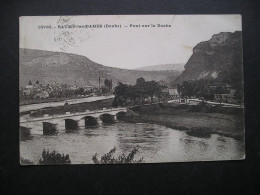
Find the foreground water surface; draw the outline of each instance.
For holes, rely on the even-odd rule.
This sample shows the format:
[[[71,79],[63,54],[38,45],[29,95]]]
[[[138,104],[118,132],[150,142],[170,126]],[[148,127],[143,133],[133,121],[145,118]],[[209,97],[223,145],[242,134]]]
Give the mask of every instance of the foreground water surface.
[[[227,160],[240,159],[244,158],[244,140],[238,140],[228,137],[213,134],[209,137],[205,138],[192,136],[188,135],[183,131],[173,129],[160,125],[145,123],[136,124],[132,123],[119,122],[117,123],[108,125],[102,124],[95,127],[87,128],[83,126],[78,130],[67,132],[62,128],[57,135],[47,136],[42,134],[42,127],[38,126],[31,130],[32,138],[28,140],[20,142],[20,156],[25,159],[32,161],[37,164],[41,156],[43,149],[55,150],[61,153],[69,154],[72,164],[93,164],[92,157],[96,152],[99,158],[114,147],[117,148],[115,155],[116,156],[123,153],[129,153],[137,145],[139,149],[135,159],[143,157],[145,163],[184,161],[196,161],[201,160],[205,161],[212,160]]]

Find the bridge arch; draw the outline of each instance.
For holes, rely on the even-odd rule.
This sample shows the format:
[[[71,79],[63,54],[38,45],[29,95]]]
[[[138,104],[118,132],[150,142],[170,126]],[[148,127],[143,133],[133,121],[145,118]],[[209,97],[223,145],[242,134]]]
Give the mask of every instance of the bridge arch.
[[[85,127],[92,126],[94,126],[98,124],[98,122],[97,118],[96,118],[92,116],[84,116],[83,118],[85,122]]]
[[[43,126],[43,135],[52,135],[57,133],[57,124],[55,124],[48,122],[42,122]]]
[[[75,130],[79,129],[78,121],[71,119],[64,119],[65,121],[65,129],[68,130]]]
[[[121,111],[116,114],[116,119],[121,120],[123,120],[126,116],[127,113],[125,111]]]
[[[26,127],[22,126],[20,126],[19,130],[20,128],[20,138],[23,142],[24,141],[30,138],[31,136],[31,128]]]
[[[114,123],[115,121],[115,115],[107,114],[109,113],[103,113],[105,114],[101,114],[99,117],[102,121],[104,123]]]

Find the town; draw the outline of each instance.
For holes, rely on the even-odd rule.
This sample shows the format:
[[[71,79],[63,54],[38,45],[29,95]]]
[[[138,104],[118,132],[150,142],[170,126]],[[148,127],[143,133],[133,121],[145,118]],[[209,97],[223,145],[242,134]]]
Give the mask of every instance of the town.
[[[104,85],[99,84],[98,88],[91,86],[85,85],[87,86],[78,86],[75,80],[75,84],[71,85],[64,83],[58,83],[56,82],[48,84],[43,84],[38,81],[38,79],[34,84],[30,79],[27,86],[19,88],[19,92],[20,102],[22,104],[27,102],[30,103],[35,103],[39,102],[55,100],[64,99],[78,98],[94,96],[99,96],[103,94],[111,94],[112,90],[112,80],[105,79],[104,81]]]

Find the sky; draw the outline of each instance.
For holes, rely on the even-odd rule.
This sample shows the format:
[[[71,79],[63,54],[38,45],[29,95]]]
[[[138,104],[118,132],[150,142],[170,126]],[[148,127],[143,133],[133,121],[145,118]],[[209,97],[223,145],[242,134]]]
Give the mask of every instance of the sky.
[[[107,16],[26,16],[20,17],[19,26],[20,24],[20,40],[19,47],[24,48],[71,53],[85,56],[93,61],[106,66],[129,69],[133,69],[152,65],[169,64],[186,63],[192,54],[192,49],[200,42],[209,40],[215,34],[222,32],[233,32],[242,30],[241,15],[130,15],[113,15]],[[104,28],[105,25],[114,25],[121,26],[121,28]],[[65,25],[76,25],[74,28],[60,28]],[[102,25],[102,28],[90,28],[90,25]],[[169,27],[157,27],[158,24],[171,26]],[[77,25],[82,25],[85,27],[80,29]]]

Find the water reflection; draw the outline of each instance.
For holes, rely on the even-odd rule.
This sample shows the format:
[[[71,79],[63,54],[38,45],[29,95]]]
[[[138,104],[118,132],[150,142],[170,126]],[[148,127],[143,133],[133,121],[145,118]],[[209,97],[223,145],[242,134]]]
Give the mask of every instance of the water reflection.
[[[244,150],[244,140],[236,140],[232,138],[213,134],[209,137],[197,137],[189,135],[182,131],[175,130],[164,126],[152,124],[138,124],[119,122],[115,124],[99,124],[86,128],[82,126],[77,130],[65,131],[65,129],[59,130],[59,134],[54,136],[49,136],[39,135],[39,129],[32,129],[33,139],[22,141],[20,145],[20,149],[21,157],[36,162],[40,159],[41,153],[43,149],[55,150],[61,153],[65,153],[70,155],[71,160],[73,164],[92,163],[92,156],[96,153],[102,155],[106,153],[114,147],[118,148],[116,154],[129,153],[135,146],[139,146],[139,151],[136,156],[137,159],[144,157],[144,162],[161,162],[184,161],[209,160],[222,160],[243,158]]]

